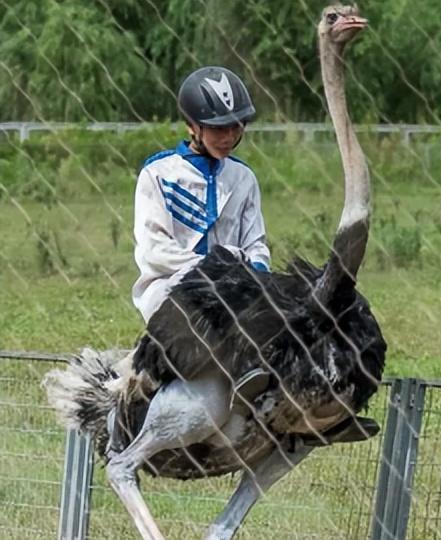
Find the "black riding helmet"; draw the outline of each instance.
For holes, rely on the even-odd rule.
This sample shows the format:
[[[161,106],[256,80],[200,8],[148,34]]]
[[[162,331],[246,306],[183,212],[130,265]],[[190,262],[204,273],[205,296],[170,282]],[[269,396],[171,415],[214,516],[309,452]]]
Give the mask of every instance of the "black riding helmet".
[[[178,106],[186,120],[202,126],[217,127],[228,127],[239,123],[244,124],[253,119],[256,112],[246,87],[239,77],[231,71],[223,67],[209,66],[200,68],[193,72],[183,81],[178,94]]]

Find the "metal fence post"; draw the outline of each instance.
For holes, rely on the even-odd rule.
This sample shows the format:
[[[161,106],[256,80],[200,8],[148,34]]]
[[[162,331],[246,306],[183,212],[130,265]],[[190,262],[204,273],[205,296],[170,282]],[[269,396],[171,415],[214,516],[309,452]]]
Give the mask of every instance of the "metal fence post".
[[[418,451],[418,445],[423,413],[426,383],[417,379],[396,379],[392,386],[379,476],[375,509],[372,526],[372,540],[405,540],[410,509],[412,487]]]
[[[74,430],[67,431],[63,481],[61,499],[61,509],[59,521],[58,540],[85,540],[88,530],[90,507],[91,484],[93,471],[93,441],[88,434],[80,434]]]

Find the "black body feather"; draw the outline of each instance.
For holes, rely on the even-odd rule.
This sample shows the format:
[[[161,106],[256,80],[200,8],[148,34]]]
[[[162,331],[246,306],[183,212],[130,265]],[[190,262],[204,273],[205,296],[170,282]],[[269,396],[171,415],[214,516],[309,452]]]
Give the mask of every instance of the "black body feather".
[[[219,364],[236,380],[251,370],[260,367],[272,373],[274,385],[283,380],[283,386],[294,396],[306,390],[332,391],[339,393],[347,386],[354,384],[353,407],[357,412],[376,390],[383,370],[386,345],[367,302],[355,289],[352,281],[346,277],[338,286],[328,306],[311,310],[311,290],[324,271],[298,258],[291,264],[287,273],[260,273],[237,259],[224,248],[218,246],[175,287],[160,309],[151,319],[148,326],[149,333],[142,339],[134,358],[135,371],[146,370],[154,380],[164,383],[178,376],[189,380],[210,363]]]

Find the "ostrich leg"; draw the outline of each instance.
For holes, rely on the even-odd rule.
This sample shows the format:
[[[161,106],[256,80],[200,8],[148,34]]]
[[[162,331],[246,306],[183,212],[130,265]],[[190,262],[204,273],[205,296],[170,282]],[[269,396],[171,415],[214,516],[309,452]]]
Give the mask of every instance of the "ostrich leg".
[[[215,434],[226,421],[230,413],[231,387],[225,379],[212,375],[201,376],[190,382],[175,380],[158,391],[151,403],[141,431],[129,446],[119,454],[112,457],[107,466],[107,473],[112,487],[118,495],[131,516],[143,540],[164,540],[147,507],[137,486],[136,473],[146,460],[162,450],[185,447],[203,440]]]
[[[267,490],[307,456],[313,448],[304,445],[300,442],[300,447],[294,452],[285,452],[279,449],[274,450],[270,455],[254,466],[252,472],[244,472],[239,485],[223,512],[209,528],[203,540],[231,540],[237,531],[251,508],[257,501]]]

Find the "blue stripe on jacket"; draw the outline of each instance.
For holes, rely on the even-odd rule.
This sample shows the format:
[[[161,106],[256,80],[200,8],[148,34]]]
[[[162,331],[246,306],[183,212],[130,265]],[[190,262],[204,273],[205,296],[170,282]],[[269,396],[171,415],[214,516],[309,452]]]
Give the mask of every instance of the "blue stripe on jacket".
[[[166,186],[171,188],[181,195],[186,198],[190,201],[197,205],[201,208],[205,210],[205,204],[192,194],[188,191],[183,188],[178,184],[175,182],[168,181],[164,179],[162,179],[162,183]]]
[[[174,218],[190,228],[202,234],[206,233],[206,227],[203,227],[192,221],[181,214],[174,208],[170,205],[171,204],[166,203],[166,207],[169,212],[171,213]]]
[[[174,195],[172,193],[164,192],[164,197],[168,200],[172,202],[177,206],[183,210],[190,214],[196,218],[204,222],[208,222],[208,218],[203,214],[183,202]]]

